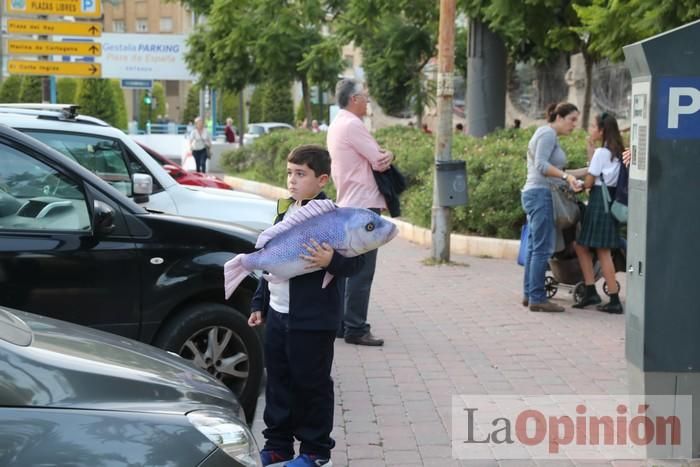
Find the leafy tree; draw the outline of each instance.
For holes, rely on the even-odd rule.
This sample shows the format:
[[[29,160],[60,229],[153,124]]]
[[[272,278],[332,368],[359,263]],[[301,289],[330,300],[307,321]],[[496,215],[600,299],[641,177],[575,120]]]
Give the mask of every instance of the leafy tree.
[[[455,40],[455,61],[454,65],[455,73],[466,79],[467,77],[467,51],[468,29],[464,27],[458,27],[456,31]]]
[[[22,76],[15,75],[11,75],[3,80],[2,84],[0,88],[0,103],[15,103],[20,102],[20,93],[22,82]]]
[[[154,101],[154,113],[155,117],[159,116],[166,117],[166,103],[165,88],[161,82],[155,82],[152,90],[152,94]]]
[[[439,14],[437,3],[431,0],[377,0],[369,2],[364,0],[348,0],[347,6],[338,18],[338,31],[345,40],[351,40],[362,48],[364,65],[371,95],[388,114],[397,115],[412,105],[420,124],[422,117],[424,105],[430,101],[430,87],[424,83],[423,69],[430,59],[435,56]]]
[[[200,24],[189,38],[186,60],[191,70],[200,76],[200,81],[218,89],[239,92],[247,85],[264,81],[298,80],[301,84],[307,114],[310,115],[309,82],[329,83],[335,80],[341,68],[340,45],[331,37],[326,37],[322,34],[330,9],[324,0],[302,0],[291,2],[284,0],[216,0],[209,4],[205,0],[183,0],[184,4],[203,9],[209,6],[207,24]]]
[[[325,101],[321,107],[317,104],[312,104],[312,119],[316,119],[320,122],[325,121],[327,124],[329,121],[330,104]],[[303,101],[300,101],[295,112],[295,122],[300,123],[306,118],[304,105]],[[308,125],[311,123],[307,121]]]
[[[187,94],[185,108],[183,112],[183,122],[185,123],[194,122],[194,120],[199,114],[199,105],[200,101],[199,96],[200,87],[196,84],[191,86]]]
[[[511,59],[518,61],[533,61],[538,68],[538,72],[559,60],[562,53],[583,53],[588,79],[581,122],[583,126],[587,125],[591,99],[592,71],[593,65],[600,57],[588,49],[587,36],[580,32],[581,23],[574,6],[584,6],[590,4],[592,0],[529,0],[524,3],[519,0],[460,0],[460,6],[468,16],[478,18],[503,39]]]
[[[159,116],[165,116],[166,107],[165,104],[165,93],[163,85],[159,82],[155,82],[151,91],[152,101],[150,107],[150,120],[153,124]],[[139,113],[139,128],[146,128],[146,123],[149,118],[149,106],[143,101],[146,94],[145,89],[139,93],[139,100],[140,104]]]
[[[266,86],[262,97],[263,117],[265,121],[288,123],[294,126],[294,114],[293,101],[291,93],[291,86],[289,82],[279,82],[270,83]]]
[[[23,103],[41,103],[43,100],[43,78],[36,76],[24,76],[22,79],[20,88],[19,101]]]
[[[79,81],[75,78],[58,78],[57,81],[57,102],[64,104],[68,104],[75,103],[77,98],[77,94]]]
[[[128,118],[127,114],[124,94],[119,80],[113,78],[110,82],[112,87],[115,104],[115,109],[116,113],[115,120],[113,125],[118,128],[126,131],[128,127]]]
[[[590,51],[606,58],[616,61],[623,59],[623,46],[636,42],[700,18],[700,4],[695,0],[630,0],[626,1],[600,0],[594,0],[587,5],[575,5],[574,7],[581,21],[581,32],[591,34],[588,42]]]
[[[114,126],[116,122],[117,112],[113,89],[109,79],[93,78],[82,79],[76,102],[81,106],[80,113],[101,119]]]
[[[250,123],[262,122],[264,118],[263,97],[266,85],[268,84],[264,83],[257,86],[256,87],[253,92],[250,100],[249,121]]]
[[[224,91],[221,95],[217,109],[217,121],[220,122],[225,123],[225,119],[231,117],[234,121],[234,126],[240,129],[240,126],[235,124],[239,121],[239,105],[240,101],[239,97],[239,93],[235,93],[228,91]]]

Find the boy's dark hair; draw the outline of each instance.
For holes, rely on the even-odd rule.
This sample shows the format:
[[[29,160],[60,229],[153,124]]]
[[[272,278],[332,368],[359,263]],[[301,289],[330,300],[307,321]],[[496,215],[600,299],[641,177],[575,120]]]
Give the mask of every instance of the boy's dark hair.
[[[287,158],[288,162],[299,165],[306,165],[313,170],[316,177],[318,177],[324,174],[330,175],[331,171],[331,161],[329,153],[326,149],[321,146],[308,144],[310,145],[302,145],[298,146],[291,151]]]

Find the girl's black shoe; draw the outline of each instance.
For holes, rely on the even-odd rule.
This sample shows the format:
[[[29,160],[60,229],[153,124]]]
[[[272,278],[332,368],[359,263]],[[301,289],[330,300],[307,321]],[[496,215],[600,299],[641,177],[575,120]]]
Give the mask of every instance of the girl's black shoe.
[[[623,308],[621,303],[615,303],[611,302],[604,305],[597,306],[597,310],[608,313],[613,314],[622,314],[623,312]]]
[[[587,306],[600,304],[602,301],[595,288],[595,284],[590,286],[586,286],[584,294],[581,300],[573,305],[573,308],[581,309]]]

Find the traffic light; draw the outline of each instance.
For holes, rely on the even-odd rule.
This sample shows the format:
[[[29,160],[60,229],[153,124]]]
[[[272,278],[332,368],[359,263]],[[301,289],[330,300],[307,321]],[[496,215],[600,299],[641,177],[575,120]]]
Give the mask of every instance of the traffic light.
[[[144,95],[143,101],[145,105],[150,107],[152,103],[152,99],[151,92],[147,90]]]

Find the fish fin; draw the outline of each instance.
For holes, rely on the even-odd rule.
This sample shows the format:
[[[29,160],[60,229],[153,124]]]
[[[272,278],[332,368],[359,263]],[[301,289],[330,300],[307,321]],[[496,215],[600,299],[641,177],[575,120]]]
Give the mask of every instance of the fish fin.
[[[224,264],[224,278],[225,298],[228,300],[235,290],[245,277],[248,275],[249,271],[245,269],[242,263],[242,259],[247,255],[243,254],[238,254],[232,259],[228,261]]]
[[[322,288],[326,288],[334,278],[334,275],[333,275],[328,272],[326,272],[324,276],[322,284]]]
[[[311,200],[304,206],[282,221],[263,231],[258,238],[255,247],[260,248],[264,247],[267,242],[276,236],[311,218],[333,211],[338,208],[332,200]]]
[[[269,282],[275,284],[280,283],[286,280],[288,280],[287,279],[279,277],[269,273],[263,273],[263,278]]]

